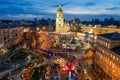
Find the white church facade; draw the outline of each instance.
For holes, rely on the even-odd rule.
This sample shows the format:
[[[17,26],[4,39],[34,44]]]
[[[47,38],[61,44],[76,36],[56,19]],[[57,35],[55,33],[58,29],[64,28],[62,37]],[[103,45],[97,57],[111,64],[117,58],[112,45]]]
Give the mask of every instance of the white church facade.
[[[59,5],[59,7],[56,13],[56,32],[59,33],[65,33],[69,31],[69,25],[67,25],[67,24],[64,20],[63,11],[61,7],[61,5]]]

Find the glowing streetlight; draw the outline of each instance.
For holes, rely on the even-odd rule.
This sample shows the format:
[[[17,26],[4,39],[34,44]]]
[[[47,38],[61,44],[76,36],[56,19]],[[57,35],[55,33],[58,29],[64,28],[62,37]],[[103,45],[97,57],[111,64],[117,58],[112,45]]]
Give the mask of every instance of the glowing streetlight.
[[[38,32],[39,28],[39,27],[37,27],[36,29]]]

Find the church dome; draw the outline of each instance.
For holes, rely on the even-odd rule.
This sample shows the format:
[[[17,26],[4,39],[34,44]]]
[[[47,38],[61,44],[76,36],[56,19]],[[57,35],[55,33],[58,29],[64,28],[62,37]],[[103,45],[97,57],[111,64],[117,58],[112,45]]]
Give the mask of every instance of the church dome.
[[[63,13],[63,11],[61,7],[61,5],[59,5],[59,9],[58,7],[57,13]]]

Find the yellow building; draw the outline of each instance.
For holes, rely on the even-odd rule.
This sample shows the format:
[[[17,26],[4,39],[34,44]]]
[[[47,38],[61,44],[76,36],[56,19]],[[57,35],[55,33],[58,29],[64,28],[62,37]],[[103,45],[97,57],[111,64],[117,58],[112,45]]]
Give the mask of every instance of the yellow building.
[[[84,32],[93,33],[94,34],[94,38],[97,34],[101,34],[115,32],[120,32],[120,28],[116,28],[118,27],[112,25],[107,27],[103,27],[100,25],[94,25],[96,26],[88,25],[89,26],[83,25],[82,28],[81,32],[82,30],[83,34]]]
[[[70,31],[75,32],[80,30],[80,25],[77,23],[76,22],[74,18],[73,21],[74,22],[64,21],[63,11],[61,7],[61,6],[60,4],[58,10],[57,8],[56,17],[56,32],[59,33],[66,33]]]
[[[63,32],[64,22],[63,11],[61,7],[61,5],[59,5],[59,7],[57,11],[56,20],[56,32]]]

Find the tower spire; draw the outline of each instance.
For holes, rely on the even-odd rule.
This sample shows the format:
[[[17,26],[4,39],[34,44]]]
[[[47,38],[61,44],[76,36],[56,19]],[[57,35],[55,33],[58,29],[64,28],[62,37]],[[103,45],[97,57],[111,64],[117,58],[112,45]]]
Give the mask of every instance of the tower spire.
[[[56,20],[56,32],[63,32],[64,23],[63,12],[63,11],[60,4],[59,3],[59,8],[57,9]]]
[[[63,7],[61,6],[63,5],[59,4],[59,8]]]

